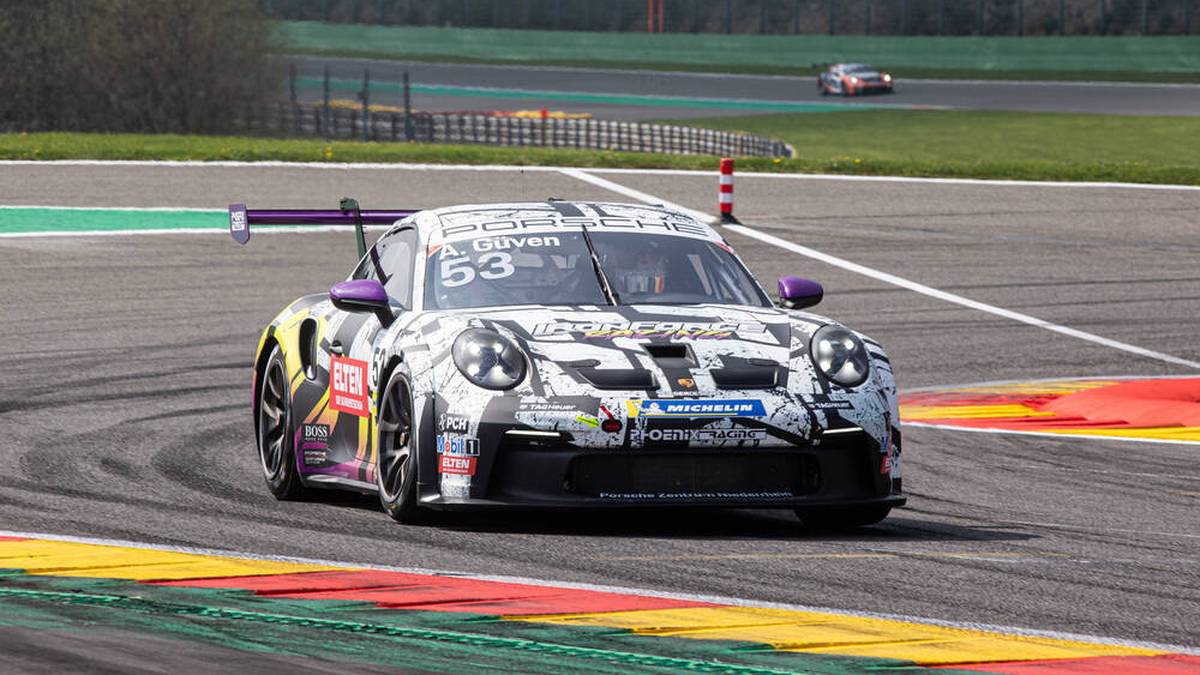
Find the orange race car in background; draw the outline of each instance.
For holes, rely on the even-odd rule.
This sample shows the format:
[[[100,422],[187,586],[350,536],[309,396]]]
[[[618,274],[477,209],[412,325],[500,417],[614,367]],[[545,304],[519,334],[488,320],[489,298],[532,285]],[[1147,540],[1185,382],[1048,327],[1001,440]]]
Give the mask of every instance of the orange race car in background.
[[[893,93],[893,80],[891,75],[866,64],[831,64],[827,70],[818,76],[817,87],[819,95],[839,94],[843,96],[851,96],[874,93]]]

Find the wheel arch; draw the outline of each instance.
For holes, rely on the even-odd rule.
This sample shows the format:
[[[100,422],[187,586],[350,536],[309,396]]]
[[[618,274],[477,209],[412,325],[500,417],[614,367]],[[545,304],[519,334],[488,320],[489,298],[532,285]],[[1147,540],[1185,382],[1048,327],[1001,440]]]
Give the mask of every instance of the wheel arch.
[[[266,367],[271,355],[277,346],[282,349],[275,335],[274,326],[267,330],[255,361],[253,374],[252,395],[252,415],[256,439],[259,432],[259,412],[261,388],[263,384]]]

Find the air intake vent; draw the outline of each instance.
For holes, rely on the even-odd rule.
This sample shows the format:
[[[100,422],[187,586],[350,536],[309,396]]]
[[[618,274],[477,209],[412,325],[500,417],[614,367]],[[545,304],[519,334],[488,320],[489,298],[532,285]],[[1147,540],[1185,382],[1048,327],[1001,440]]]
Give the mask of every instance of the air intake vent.
[[[776,386],[778,369],[774,367],[750,366],[735,366],[718,369],[713,369],[711,373],[717,386],[724,389],[764,389]]]
[[[651,371],[643,369],[612,369],[578,368],[579,374],[598,389],[607,390],[648,390],[656,388],[655,378]]]
[[[682,344],[646,344],[643,349],[655,359],[685,359],[689,357],[687,346]]]

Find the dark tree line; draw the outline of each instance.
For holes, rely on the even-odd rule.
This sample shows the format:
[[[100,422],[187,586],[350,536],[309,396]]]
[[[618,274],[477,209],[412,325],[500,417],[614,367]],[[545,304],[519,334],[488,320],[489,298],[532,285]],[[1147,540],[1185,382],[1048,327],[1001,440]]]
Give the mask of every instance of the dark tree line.
[[[278,85],[268,59],[270,24],[257,0],[4,0],[0,27],[0,130],[58,130],[205,133],[228,131],[241,112],[272,96]]]

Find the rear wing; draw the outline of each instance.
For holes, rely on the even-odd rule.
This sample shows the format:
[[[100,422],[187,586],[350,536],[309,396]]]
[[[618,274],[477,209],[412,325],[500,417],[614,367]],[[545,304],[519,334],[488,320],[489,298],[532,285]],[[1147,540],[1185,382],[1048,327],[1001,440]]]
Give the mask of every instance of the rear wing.
[[[361,210],[356,199],[343,198],[338,210],[248,209],[245,204],[230,204],[229,209],[229,227],[232,238],[242,246],[249,242],[252,227],[289,226],[355,226],[359,258],[366,254],[364,225],[390,225],[396,221],[417,213],[418,209]]]

